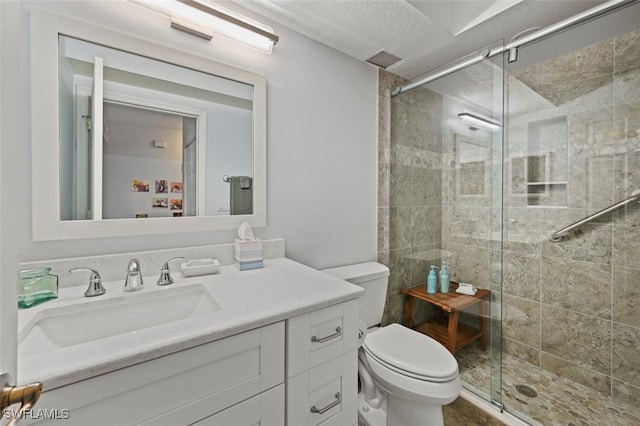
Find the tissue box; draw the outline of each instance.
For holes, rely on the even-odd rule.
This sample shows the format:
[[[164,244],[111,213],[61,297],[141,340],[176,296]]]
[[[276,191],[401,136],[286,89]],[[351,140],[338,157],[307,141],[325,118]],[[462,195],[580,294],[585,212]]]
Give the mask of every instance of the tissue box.
[[[234,251],[235,263],[239,270],[245,270],[263,268],[263,245],[262,241],[258,239],[254,240],[242,240],[236,239],[234,243]]]
[[[261,261],[263,258],[263,244],[261,240],[245,241],[236,239],[234,245],[234,253],[236,260],[241,262],[250,261]]]
[[[240,271],[263,268],[263,260],[255,261],[241,262],[236,259],[235,263],[238,268]]]

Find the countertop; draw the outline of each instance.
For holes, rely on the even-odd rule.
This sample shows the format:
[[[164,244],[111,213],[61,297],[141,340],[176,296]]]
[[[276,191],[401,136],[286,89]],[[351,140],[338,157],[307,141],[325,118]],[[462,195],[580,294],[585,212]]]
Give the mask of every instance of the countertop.
[[[43,383],[45,391],[53,389],[132,365],[290,318],[341,302],[357,298],[364,292],[362,288],[285,258],[264,260],[264,269],[239,271],[235,265],[221,266],[217,274],[184,278],[180,272],[173,273],[175,284],[161,287],[156,285],[157,276],[144,276],[145,288],[139,291],[130,293],[123,292],[124,280],[103,283],[108,293],[94,298],[85,298],[83,294],[86,287],[61,288],[58,299],[19,312],[19,342],[48,309],[56,308],[61,311],[96,301],[106,301],[165,291],[177,291],[181,287],[201,283],[220,306],[220,310],[213,313],[66,347],[38,354],[21,353],[20,344],[18,350],[18,372],[21,382],[28,383],[36,381]],[[86,324],[87,327],[100,327],[100,324]]]

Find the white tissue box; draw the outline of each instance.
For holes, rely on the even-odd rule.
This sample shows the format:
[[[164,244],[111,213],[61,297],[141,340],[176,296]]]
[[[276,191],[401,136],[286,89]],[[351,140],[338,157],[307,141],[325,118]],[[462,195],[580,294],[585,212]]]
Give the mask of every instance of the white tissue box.
[[[189,277],[193,276],[213,274],[217,273],[220,263],[217,259],[197,259],[181,263],[181,268],[183,273],[185,277]]]
[[[236,261],[241,262],[249,262],[262,261],[263,257],[263,243],[260,239],[252,240],[242,240],[236,239],[234,243],[234,253]]]

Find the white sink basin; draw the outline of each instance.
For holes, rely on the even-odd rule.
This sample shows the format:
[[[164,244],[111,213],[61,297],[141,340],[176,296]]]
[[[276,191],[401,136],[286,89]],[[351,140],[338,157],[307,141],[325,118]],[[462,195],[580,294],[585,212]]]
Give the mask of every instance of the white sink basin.
[[[44,309],[37,314],[26,328],[20,332],[19,354],[27,356],[107,338],[113,336],[139,332],[141,330],[199,316],[212,314],[221,308],[201,283],[186,286],[141,293],[131,293],[107,299],[84,299],[81,303]]]

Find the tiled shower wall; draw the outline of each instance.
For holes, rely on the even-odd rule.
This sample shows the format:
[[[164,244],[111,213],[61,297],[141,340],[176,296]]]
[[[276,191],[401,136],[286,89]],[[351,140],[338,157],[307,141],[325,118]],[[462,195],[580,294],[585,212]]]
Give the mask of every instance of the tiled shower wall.
[[[458,108],[441,95],[425,88],[417,88],[391,99],[389,91],[404,82],[401,78],[380,69],[379,80],[379,178],[378,245],[379,261],[389,266],[391,272],[387,304],[383,323],[402,322],[404,298],[400,293],[401,289],[425,284],[430,265],[440,266],[444,259],[452,265],[452,279],[473,283],[480,287],[490,287],[491,269],[490,243],[491,237],[491,157],[479,165],[472,162],[463,164],[464,169],[458,177],[455,164],[459,163],[458,146],[464,142],[471,142],[471,147],[477,150],[477,144],[489,144],[486,132],[480,141],[468,135],[460,134],[444,127],[443,114],[448,110]],[[423,303],[416,303],[414,307],[414,323],[422,322],[432,314],[431,307]],[[471,316],[462,320],[474,321]]]
[[[404,297],[399,293],[401,289],[424,283],[431,264],[440,265],[442,206],[442,172],[441,168],[442,148],[442,97],[426,89],[415,89],[401,96],[390,98],[390,90],[403,83],[402,79],[380,69],[379,80],[379,187],[378,241],[379,261],[388,265],[391,271],[387,304],[383,323],[402,322]],[[419,303],[414,311],[414,318],[423,320],[429,308]]]
[[[551,242],[548,237],[552,232],[629,196],[640,187],[640,30],[513,72],[508,78],[509,103],[516,97],[528,99],[524,110],[510,112],[505,156],[504,265],[503,286],[504,319],[503,328],[505,351],[525,361],[595,389],[614,398],[637,404],[640,400],[640,268],[640,206],[635,205],[608,216],[559,243]],[[526,185],[541,166],[546,180],[555,183],[527,191]],[[531,162],[523,169],[522,159],[537,154],[544,165]],[[531,140],[537,138],[537,144],[532,146]],[[527,195],[541,190],[542,194]]]

